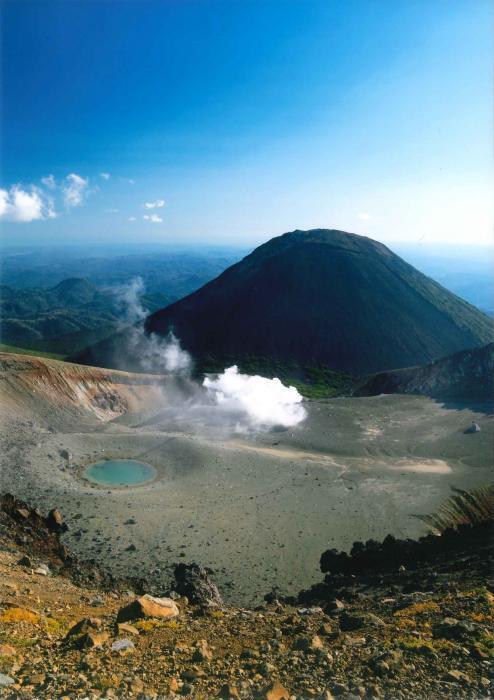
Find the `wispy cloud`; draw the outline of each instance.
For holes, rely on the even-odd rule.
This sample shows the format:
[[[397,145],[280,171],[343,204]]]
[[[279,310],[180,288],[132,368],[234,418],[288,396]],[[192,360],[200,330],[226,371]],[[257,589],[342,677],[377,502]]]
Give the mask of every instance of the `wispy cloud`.
[[[56,188],[56,182],[54,176],[51,174],[47,176],[40,179],[43,185],[52,190]]]
[[[357,218],[362,221],[368,221],[372,219],[372,215],[370,213],[366,212],[360,212],[359,214],[358,212]]]
[[[111,174],[106,172],[103,172],[99,173],[100,177],[105,180],[109,180],[111,178]]]
[[[162,198],[153,202],[147,202],[143,204],[144,208],[149,209],[161,208],[165,206],[165,202]]]
[[[86,179],[74,173],[70,173],[66,178],[65,183],[62,188],[65,206],[69,208],[80,206],[83,202],[87,194],[87,190],[89,183],[89,179]]]
[[[149,215],[143,215],[143,219],[152,223],[160,223],[164,220],[161,218],[156,214],[153,214]]]
[[[56,214],[52,198],[47,196],[37,187],[31,186],[29,190],[25,189],[18,185],[10,187],[10,190],[0,189],[0,218],[16,222],[29,222],[49,218],[55,218]]]
[[[128,220],[132,222],[135,221],[136,221],[136,217],[134,216],[130,216]]]

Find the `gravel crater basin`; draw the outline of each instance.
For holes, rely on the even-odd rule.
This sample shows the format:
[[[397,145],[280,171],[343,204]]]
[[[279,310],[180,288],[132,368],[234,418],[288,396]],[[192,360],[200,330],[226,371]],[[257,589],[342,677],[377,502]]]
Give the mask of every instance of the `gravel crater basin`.
[[[149,482],[154,479],[156,475],[156,471],[154,467],[148,464],[131,459],[107,459],[91,464],[85,469],[84,476],[90,481],[99,485],[112,486],[116,486],[137,485]]]

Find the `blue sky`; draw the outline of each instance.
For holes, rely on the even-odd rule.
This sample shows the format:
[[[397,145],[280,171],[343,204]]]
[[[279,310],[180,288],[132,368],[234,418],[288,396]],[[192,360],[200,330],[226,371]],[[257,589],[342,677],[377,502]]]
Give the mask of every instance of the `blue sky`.
[[[490,242],[492,220],[491,105],[492,9],[489,0],[138,0],[30,1],[2,1],[2,161],[0,203],[3,240],[19,243],[154,241],[173,244],[194,242],[249,245],[294,228],[329,227],[364,233],[385,242],[397,241],[478,244]]]

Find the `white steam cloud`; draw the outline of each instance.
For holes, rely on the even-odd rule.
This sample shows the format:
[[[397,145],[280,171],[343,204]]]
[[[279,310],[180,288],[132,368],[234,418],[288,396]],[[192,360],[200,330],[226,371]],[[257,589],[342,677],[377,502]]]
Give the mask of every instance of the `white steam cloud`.
[[[127,328],[125,335],[126,348],[121,350],[136,362],[143,372],[172,374],[177,380],[174,384],[169,377],[163,386],[163,406],[157,408],[159,415],[169,423],[192,424],[198,429],[242,432],[268,430],[277,427],[294,427],[305,419],[307,413],[302,405],[302,397],[294,386],[287,387],[277,378],[271,379],[239,373],[237,366],[229,367],[221,373],[206,377],[201,385],[191,379],[193,364],[190,354],[181,347],[179,339],[170,331],[166,337],[155,334],[146,334],[144,327],[144,320],[148,313],[143,304],[144,284],[141,278],[135,278],[130,283],[115,290],[122,317]]]
[[[233,413],[245,413],[251,421],[252,425],[258,428],[280,426],[291,427],[296,425],[306,418],[306,412],[301,403],[303,398],[294,386],[287,387],[277,378],[270,379],[259,376],[253,376],[239,373],[238,369],[235,365],[213,378],[205,377],[203,384],[221,409]]]

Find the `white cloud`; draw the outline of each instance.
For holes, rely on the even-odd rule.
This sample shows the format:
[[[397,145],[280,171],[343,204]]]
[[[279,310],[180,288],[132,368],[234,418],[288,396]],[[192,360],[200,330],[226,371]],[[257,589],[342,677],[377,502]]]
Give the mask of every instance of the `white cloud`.
[[[136,221],[136,217],[134,216],[132,216],[127,220],[132,221]]]
[[[372,219],[372,215],[367,212],[360,212],[357,216],[358,219],[362,221],[368,221]]]
[[[147,209],[161,208],[165,206],[165,201],[161,199],[153,202],[147,202],[142,206]]]
[[[54,218],[56,215],[51,198],[44,197],[42,191],[35,187],[31,187],[30,191],[23,189],[20,186],[16,185],[10,188],[10,190],[0,189],[0,217],[10,221],[21,222],[28,222],[48,218]]]
[[[81,205],[87,193],[87,188],[90,181],[74,173],[70,173],[66,178],[66,183],[63,187],[64,204],[69,208]]]
[[[56,186],[56,182],[54,176],[51,174],[47,176],[42,178],[41,179],[42,184],[46,186],[48,188],[53,190]]]
[[[119,210],[115,208],[110,208],[106,210],[105,211],[105,212],[110,214],[114,214],[119,212]]]
[[[160,223],[164,220],[155,214],[150,214],[152,215],[143,215],[143,219],[148,221],[152,223]]]
[[[0,217],[1,217],[5,216],[8,211],[9,207],[9,193],[4,189],[0,189]]]
[[[105,180],[109,180],[111,176],[110,173],[102,172],[98,174],[100,175],[100,177]]]

